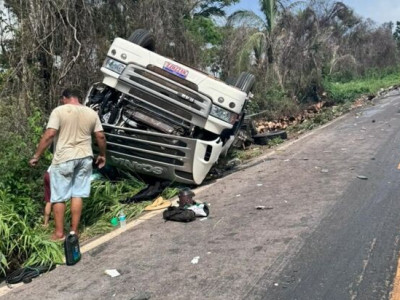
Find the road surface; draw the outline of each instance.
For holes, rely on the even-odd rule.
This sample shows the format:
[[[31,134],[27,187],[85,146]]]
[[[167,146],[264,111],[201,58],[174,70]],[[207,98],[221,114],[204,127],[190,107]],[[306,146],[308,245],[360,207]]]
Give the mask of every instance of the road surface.
[[[266,156],[253,161],[236,172],[196,191],[195,200],[209,202],[211,214],[208,218],[185,224],[163,221],[161,215],[157,215],[83,255],[82,261],[73,267],[61,266],[26,285],[14,289],[0,299],[230,299],[339,299],[390,299],[397,268],[400,246],[400,172],[397,168],[400,158],[400,97],[398,92],[392,92],[370,107],[355,111],[295,141],[289,141]],[[122,275],[112,278],[103,273],[107,269],[117,269]],[[255,209],[262,205],[266,209]]]

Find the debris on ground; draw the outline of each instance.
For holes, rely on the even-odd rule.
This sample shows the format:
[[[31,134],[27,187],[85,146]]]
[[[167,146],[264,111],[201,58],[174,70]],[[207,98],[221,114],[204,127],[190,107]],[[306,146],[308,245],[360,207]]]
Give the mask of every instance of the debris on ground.
[[[153,203],[145,207],[144,210],[149,211],[163,209],[171,206],[172,204],[172,202],[168,200],[166,200],[161,196],[160,196],[156,198]]]
[[[197,256],[195,257],[191,260],[192,265],[193,264],[198,264],[200,257],[201,256]]]
[[[113,217],[110,221],[111,225],[114,227],[118,226],[118,218],[117,217]]]
[[[105,270],[105,274],[106,274],[113,278],[114,277],[120,276],[120,273],[115,269],[107,269],[109,270]]]
[[[5,280],[6,284],[10,287],[11,284],[16,284],[21,282],[25,283],[29,283],[31,282],[33,278],[37,277],[42,273],[48,272],[52,270],[57,266],[54,265],[50,265],[52,266],[39,266],[25,267],[16,270],[10,274],[6,276]]]
[[[162,193],[165,188],[169,186],[171,182],[169,181],[156,181],[154,182],[149,184],[143,189],[138,193],[131,197],[129,197],[124,200],[120,200],[121,203],[125,204],[138,203],[144,201],[152,200],[157,197]]]
[[[367,180],[368,178],[368,177],[361,175],[357,175],[357,178],[364,180]]]
[[[188,206],[187,205],[186,209],[191,210],[195,213],[196,217],[207,217],[209,214],[209,209],[207,203],[195,203],[194,205]]]
[[[195,212],[191,210],[183,208],[184,207],[169,206],[163,213],[163,218],[167,221],[188,222],[194,221],[196,218]]]
[[[195,204],[195,202],[192,198],[196,195],[195,194],[192,190],[188,188],[185,188],[181,190],[180,191],[178,195],[179,200],[178,201],[179,207],[183,207],[193,205]]]
[[[235,158],[231,160],[226,163],[226,168],[231,169],[241,164],[242,162],[239,158]]]
[[[262,205],[254,207],[258,210],[269,210],[273,209],[273,207],[261,206]]]

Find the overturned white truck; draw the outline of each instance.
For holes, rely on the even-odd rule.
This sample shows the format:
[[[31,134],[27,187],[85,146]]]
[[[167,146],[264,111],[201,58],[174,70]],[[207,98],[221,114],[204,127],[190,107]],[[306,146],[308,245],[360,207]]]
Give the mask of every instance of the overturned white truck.
[[[200,184],[221,155],[226,154],[234,139],[244,117],[245,108],[251,94],[251,89],[256,79],[249,73],[243,73],[229,84],[200,71],[155,53],[155,40],[151,33],[143,29],[138,29],[128,39],[116,38],[110,48],[101,70],[104,75],[102,83],[94,84],[89,91],[85,103],[98,112],[107,138],[107,153],[108,163],[119,168],[168,180],[190,184]]]

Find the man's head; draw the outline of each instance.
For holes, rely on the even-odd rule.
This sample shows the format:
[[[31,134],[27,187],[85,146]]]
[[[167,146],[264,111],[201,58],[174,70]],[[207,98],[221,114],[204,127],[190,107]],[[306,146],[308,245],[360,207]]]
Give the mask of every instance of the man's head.
[[[61,97],[61,102],[64,104],[74,104],[81,103],[81,95],[79,90],[75,89],[66,89],[62,92]]]

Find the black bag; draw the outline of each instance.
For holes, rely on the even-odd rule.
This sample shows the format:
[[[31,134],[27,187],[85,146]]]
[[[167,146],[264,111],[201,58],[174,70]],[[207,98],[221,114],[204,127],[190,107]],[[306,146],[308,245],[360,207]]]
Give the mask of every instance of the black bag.
[[[168,207],[168,209],[163,212],[163,218],[166,220],[182,222],[191,222],[191,221],[195,220],[196,216],[194,211],[187,209],[185,209],[180,207],[176,207],[172,206],[174,207]]]

